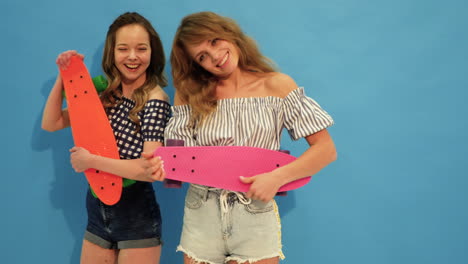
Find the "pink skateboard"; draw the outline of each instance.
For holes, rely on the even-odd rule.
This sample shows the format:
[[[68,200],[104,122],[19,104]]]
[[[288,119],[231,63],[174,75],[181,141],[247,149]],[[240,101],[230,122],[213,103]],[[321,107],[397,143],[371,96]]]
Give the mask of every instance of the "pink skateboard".
[[[168,139],[166,147],[160,147],[154,152],[154,156],[160,156],[164,162],[166,174],[166,187],[179,187],[181,182],[187,182],[240,192],[247,192],[251,185],[240,182],[239,176],[249,177],[274,170],[278,167],[285,165],[295,160],[295,157],[280,151],[276,151],[260,148],[240,146],[227,146],[183,147],[183,141]],[[309,182],[312,177],[307,177],[288,183],[280,188],[278,195],[284,195],[286,191],[292,190],[303,186]]]
[[[62,76],[73,137],[76,146],[82,147],[94,154],[115,159],[120,159],[119,154],[113,131],[89,73],[82,59],[74,55],[70,60],[70,64],[66,70],[60,70]],[[122,178],[112,174],[92,169],[85,170],[86,177],[93,191],[102,202],[108,205],[112,205],[118,202],[120,198],[122,190]]]

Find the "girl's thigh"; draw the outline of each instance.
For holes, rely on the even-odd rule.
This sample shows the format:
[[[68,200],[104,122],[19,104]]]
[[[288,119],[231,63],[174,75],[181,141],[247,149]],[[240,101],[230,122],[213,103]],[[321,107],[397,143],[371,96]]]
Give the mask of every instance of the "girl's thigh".
[[[250,263],[250,262],[239,263],[235,261],[229,261],[228,264],[278,264],[279,262],[279,257],[273,257],[275,258],[271,258],[258,261]]]
[[[104,263],[109,264],[116,263],[117,257],[117,250],[113,249],[106,249],[101,247],[86,240],[83,240],[82,250],[81,255],[81,259],[80,264],[97,264]]]
[[[136,263],[140,264],[159,264],[160,260],[161,252],[161,246],[157,246],[155,247],[143,248],[121,249],[118,255],[118,264],[132,264]]]

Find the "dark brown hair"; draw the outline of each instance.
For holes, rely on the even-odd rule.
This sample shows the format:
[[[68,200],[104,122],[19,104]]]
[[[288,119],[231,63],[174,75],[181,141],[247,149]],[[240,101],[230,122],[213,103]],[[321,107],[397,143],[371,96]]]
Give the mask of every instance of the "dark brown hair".
[[[137,114],[144,106],[149,97],[149,92],[159,85],[161,88],[167,86],[167,80],[164,72],[165,58],[163,47],[159,35],[148,20],[136,12],[126,12],[118,17],[109,27],[105,43],[102,61],[102,68],[109,82],[108,87],[101,95],[102,102],[105,108],[113,106],[117,103],[115,97],[122,97],[121,82],[121,74],[115,65],[114,60],[114,51],[116,43],[116,32],[121,28],[128,25],[132,25],[136,24],[141,26],[148,32],[150,41],[151,51],[151,55],[150,64],[146,71],[146,79],[144,84],[133,92],[132,99],[136,102],[135,106],[131,111],[129,116],[132,121],[137,124],[137,130],[140,124]]]

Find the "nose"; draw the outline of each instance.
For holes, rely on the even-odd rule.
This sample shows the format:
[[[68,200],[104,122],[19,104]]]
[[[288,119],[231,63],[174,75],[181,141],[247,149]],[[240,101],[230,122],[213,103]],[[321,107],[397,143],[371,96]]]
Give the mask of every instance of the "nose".
[[[136,51],[134,49],[130,49],[129,56],[128,55],[129,59],[136,59],[137,55],[136,57]]]
[[[209,51],[209,55],[211,58],[213,63],[216,63],[220,57],[221,53],[220,55],[221,52],[217,51],[216,49],[212,49]]]

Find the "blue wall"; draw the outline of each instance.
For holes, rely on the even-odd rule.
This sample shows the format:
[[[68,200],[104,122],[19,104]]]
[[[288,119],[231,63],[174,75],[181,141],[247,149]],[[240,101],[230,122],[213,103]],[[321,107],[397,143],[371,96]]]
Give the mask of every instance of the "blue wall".
[[[309,185],[277,199],[282,213],[284,251],[287,258],[283,263],[351,263],[361,264],[468,263],[467,161],[468,149],[466,134],[468,109],[466,103],[468,84],[468,5],[466,1],[404,0],[383,1],[375,0],[293,0],[287,1],[257,0],[220,1],[138,0],[89,1],[25,0],[21,1],[2,1],[0,52],[5,59],[0,67],[3,85],[1,145],[2,153],[1,227],[0,252],[2,263],[79,263],[80,248],[86,219],[84,200],[86,185],[83,175],[74,173],[70,166],[68,149],[73,146],[70,129],[50,134],[40,129],[42,110],[57,72],[54,61],[58,53],[73,48],[86,55],[85,61],[93,75],[100,74],[100,63],[105,34],[110,23],[123,11],[138,11],[151,20],[160,33],[168,57],[173,35],[180,20],[186,14],[203,10],[211,10],[235,18],[249,35],[256,39],[264,53],[278,63],[282,71],[290,75],[335,118],[336,125],[329,130],[335,140],[340,159],[314,177]],[[175,252],[181,228],[184,190],[168,190],[155,183],[164,218],[164,240],[162,264],[181,263],[181,254]],[[285,134],[283,145],[298,157],[306,148],[305,141],[293,142]],[[168,86],[168,94],[173,96],[173,86]]]

